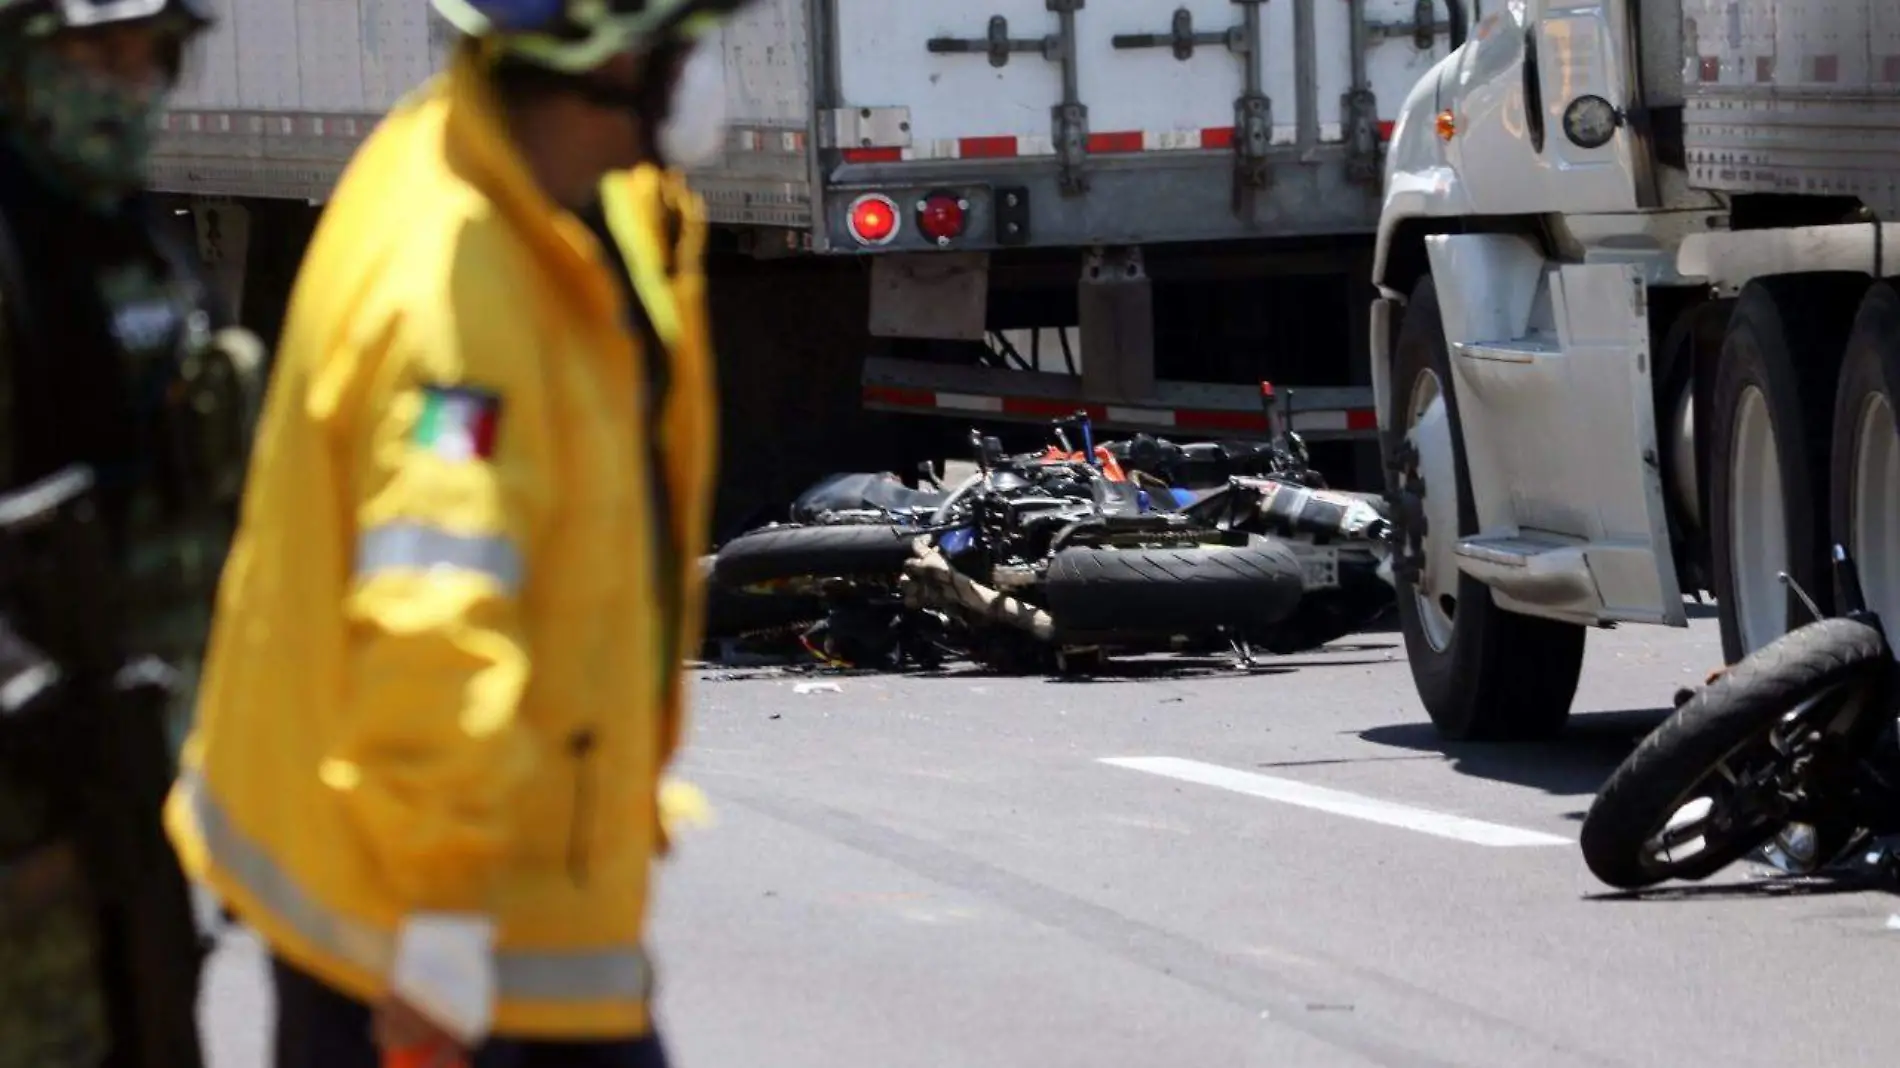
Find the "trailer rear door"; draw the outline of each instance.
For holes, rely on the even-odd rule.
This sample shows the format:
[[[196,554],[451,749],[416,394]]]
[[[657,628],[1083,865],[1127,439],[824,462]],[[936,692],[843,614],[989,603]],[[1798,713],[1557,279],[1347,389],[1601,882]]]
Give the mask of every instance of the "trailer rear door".
[[[1050,0],[991,0],[979,5],[917,3],[893,7],[888,0],[836,0],[841,103],[847,107],[907,107],[910,143],[900,158],[922,160],[1059,156],[1065,131],[1073,128],[1088,155],[1127,155],[1141,152],[1232,149],[1237,109],[1251,84],[1272,103],[1258,112],[1265,137],[1278,144],[1294,142],[1296,117],[1292,4],[1245,0],[1181,0],[1166,6],[1140,0],[1091,0],[1078,11],[1052,11]],[[1255,37],[1263,58],[1254,57]]]
[[[843,109],[903,109],[909,127],[893,138],[894,122],[883,126],[884,138],[841,138],[846,163],[863,163],[1051,157],[1066,167],[1104,156],[1111,162],[1146,153],[1220,152],[1253,169],[1246,184],[1265,188],[1267,166],[1338,159],[1294,150],[1344,143],[1357,184],[1376,182],[1378,145],[1413,83],[1449,50],[1449,24],[1444,0],[1089,0],[991,0],[979,5],[916,2],[893,8],[887,0],[836,0],[837,106]]]

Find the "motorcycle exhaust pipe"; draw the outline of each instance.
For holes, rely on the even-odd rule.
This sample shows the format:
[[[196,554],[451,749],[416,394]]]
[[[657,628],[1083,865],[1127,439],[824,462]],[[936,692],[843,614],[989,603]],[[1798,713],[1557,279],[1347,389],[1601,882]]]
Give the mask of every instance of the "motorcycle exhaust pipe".
[[[1285,536],[1309,535],[1374,541],[1383,540],[1389,532],[1390,523],[1374,504],[1364,498],[1342,492],[1316,489],[1270,479],[1237,479],[1238,483],[1257,494],[1255,512],[1270,531]]]

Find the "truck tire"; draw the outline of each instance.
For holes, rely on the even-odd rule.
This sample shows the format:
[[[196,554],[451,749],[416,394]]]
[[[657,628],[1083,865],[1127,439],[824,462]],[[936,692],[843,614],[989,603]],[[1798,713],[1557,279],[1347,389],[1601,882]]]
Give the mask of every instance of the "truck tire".
[[[1045,602],[1059,630],[1072,633],[1195,634],[1220,626],[1250,629],[1265,628],[1285,619],[1298,605],[1305,589],[1300,561],[1285,547],[1269,540],[1242,547],[1192,547],[1141,549],[1070,548],[1053,557],[1041,585]]]
[[[1397,607],[1408,659],[1418,695],[1438,733],[1451,740],[1537,740],[1558,735],[1567,721],[1584,657],[1584,627],[1514,613],[1496,606],[1488,586],[1458,571],[1448,592],[1421,589],[1422,571],[1397,575]],[[1421,539],[1456,538],[1475,531],[1477,525],[1447,347],[1433,280],[1427,276],[1417,286],[1406,309],[1394,354],[1388,441],[1389,492],[1400,533],[1424,524],[1424,495],[1451,491],[1456,496],[1457,531],[1423,530]],[[1454,487],[1421,484],[1416,453],[1404,448],[1408,434],[1433,397],[1442,398],[1451,447]]]
[[[1891,641],[1900,630],[1900,430],[1896,430],[1896,411],[1900,409],[1900,294],[1888,282],[1874,285],[1863,300],[1848,341],[1834,411],[1830,484],[1832,541],[1846,546],[1858,564],[1868,606],[1880,615]]]
[[[1784,570],[1828,613],[1832,602],[1823,525],[1829,483],[1830,426],[1841,356],[1858,292],[1832,279],[1783,277],[1752,281],[1740,293],[1726,331],[1711,396],[1709,517],[1713,577],[1725,660],[1732,664],[1809,618],[1810,613],[1776,575]]]
[[[718,550],[713,566],[712,581],[733,588],[797,578],[896,578],[912,555],[911,543],[918,535],[912,531],[882,525],[786,526],[766,527],[734,539]]]
[[[1889,652],[1880,634],[1865,623],[1836,617],[1797,629],[1755,652],[1690,698],[1636,748],[1607,780],[1587,812],[1580,830],[1580,847],[1589,870],[1607,885],[1627,891],[1674,879],[1693,881],[1708,878],[1770,840],[1779,828],[1766,820],[1733,828],[1688,857],[1658,861],[1650,856],[1650,843],[1739,749],[1759,740],[1789,712],[1834,687],[1868,681],[1870,673],[1889,671]]]

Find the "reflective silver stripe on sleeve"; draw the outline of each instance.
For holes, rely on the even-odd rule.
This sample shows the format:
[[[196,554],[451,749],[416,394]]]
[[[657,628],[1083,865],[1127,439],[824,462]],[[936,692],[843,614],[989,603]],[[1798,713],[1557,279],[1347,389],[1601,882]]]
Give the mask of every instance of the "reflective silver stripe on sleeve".
[[[506,591],[518,590],[525,569],[519,552],[511,540],[501,536],[461,534],[418,522],[406,521],[371,527],[358,535],[354,573],[360,579],[393,570],[428,570],[442,568],[478,573],[489,578]]]
[[[395,935],[343,915],[313,900],[266,852],[232,825],[197,773],[188,770],[179,777],[206,848],[214,864],[239,883],[269,912],[315,946],[378,976],[388,974],[394,958]],[[621,1001],[645,1002],[652,996],[653,976],[648,956],[639,948],[557,951],[536,951],[502,948],[496,954],[498,996],[503,999],[543,1003]]]

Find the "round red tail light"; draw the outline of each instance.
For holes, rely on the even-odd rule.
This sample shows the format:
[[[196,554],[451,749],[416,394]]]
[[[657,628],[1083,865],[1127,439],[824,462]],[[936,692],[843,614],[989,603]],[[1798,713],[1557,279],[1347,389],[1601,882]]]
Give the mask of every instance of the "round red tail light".
[[[921,232],[940,246],[946,246],[964,233],[969,205],[967,200],[948,193],[937,193],[920,200],[916,206],[918,227]]]
[[[847,214],[847,225],[853,238],[862,244],[871,245],[885,245],[895,237],[898,227],[898,217],[896,205],[891,199],[881,194],[865,194],[852,203]]]

